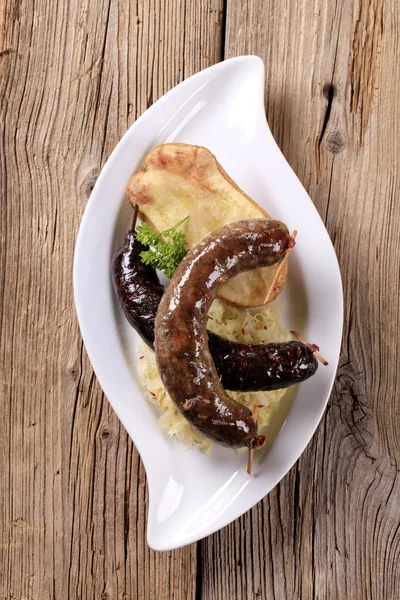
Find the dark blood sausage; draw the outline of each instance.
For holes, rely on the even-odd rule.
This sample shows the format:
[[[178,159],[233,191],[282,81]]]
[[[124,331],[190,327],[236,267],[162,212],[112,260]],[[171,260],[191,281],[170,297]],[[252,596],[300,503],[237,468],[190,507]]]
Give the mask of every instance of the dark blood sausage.
[[[124,313],[128,321],[148,345],[153,349],[154,339],[155,319],[158,306],[164,292],[164,287],[160,282],[156,271],[151,267],[144,264],[140,258],[140,253],[146,249],[136,238],[134,226],[127,234],[123,245],[115,252],[112,262],[112,270],[114,287]]]
[[[252,345],[241,344],[226,340],[213,333],[208,332],[209,347],[223,387],[229,390],[254,391],[280,389],[304,381],[313,375],[317,369],[318,363],[309,348],[300,342],[273,343]],[[112,269],[114,288],[126,318],[148,346],[154,349],[154,325],[156,315],[164,290],[156,272],[153,268],[142,263],[139,253],[146,248],[135,238],[135,231],[131,230],[127,235],[123,245],[115,252],[112,263]]]
[[[303,343],[291,341],[281,343],[255,344],[246,344],[234,343],[209,333],[209,348],[222,384],[225,389],[240,391],[261,391],[282,389],[306,380],[316,372],[318,363],[311,350],[319,348],[315,347],[309,348]]]
[[[251,411],[228,396],[220,380],[208,346],[207,323],[207,314],[218,286],[240,272],[264,266],[270,266],[281,261],[292,240],[285,225],[278,221],[261,219],[236,222],[223,227],[206,238],[187,254],[175,272],[161,300],[156,319],[155,351],[159,372],[164,385],[172,400],[188,421],[203,434],[216,442],[229,447],[262,447],[266,437],[257,435],[257,423],[253,420]]]

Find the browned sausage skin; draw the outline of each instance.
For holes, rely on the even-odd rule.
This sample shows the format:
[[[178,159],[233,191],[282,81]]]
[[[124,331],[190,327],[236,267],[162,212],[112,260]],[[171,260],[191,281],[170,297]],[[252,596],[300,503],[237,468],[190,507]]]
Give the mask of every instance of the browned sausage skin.
[[[291,241],[289,233],[285,225],[279,221],[262,219],[253,219],[230,224],[213,233],[197,245],[181,262],[161,300],[156,318],[155,345],[158,368],[164,385],[175,404],[193,426],[210,439],[229,447],[260,446],[265,442],[264,436],[257,436],[257,426],[249,409],[230,398],[221,384],[208,346],[207,326],[207,314],[218,286],[237,273],[263,266],[270,266],[282,260]]]
[[[318,360],[312,355],[313,350],[306,345],[298,341],[275,343],[245,344],[230,341],[208,331],[208,344],[218,373],[224,388],[230,390],[255,391],[281,389],[306,380],[314,374],[318,367]],[[114,287],[122,309],[128,321],[150,348],[154,349],[154,329],[157,310],[164,291],[156,272],[152,267],[144,265],[139,254],[146,248],[137,240],[135,230],[131,229],[126,236],[124,244],[116,251],[112,263],[112,272]]]

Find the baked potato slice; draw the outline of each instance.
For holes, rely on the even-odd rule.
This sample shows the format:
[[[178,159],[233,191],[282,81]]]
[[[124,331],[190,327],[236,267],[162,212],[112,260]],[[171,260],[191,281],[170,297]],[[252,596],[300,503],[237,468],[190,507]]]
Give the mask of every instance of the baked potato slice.
[[[191,216],[182,226],[182,230],[186,235],[187,248],[192,248],[208,235],[226,224],[244,219],[263,218],[272,218],[240,189],[220,165],[214,155],[207,148],[179,143],[169,143],[157,147],[148,154],[140,171],[131,178],[127,188],[127,196],[132,205],[138,204],[141,219],[146,222],[157,232],[170,228],[187,215]],[[239,274],[221,287],[218,293],[219,298],[238,307],[255,307],[263,304],[278,267],[263,267],[252,271]],[[286,262],[271,298],[275,299],[285,284],[287,273]]]

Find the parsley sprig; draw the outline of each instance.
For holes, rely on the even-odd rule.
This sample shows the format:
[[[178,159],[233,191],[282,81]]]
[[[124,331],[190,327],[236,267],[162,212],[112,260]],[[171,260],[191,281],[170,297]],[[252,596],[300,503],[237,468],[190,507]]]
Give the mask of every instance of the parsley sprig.
[[[137,240],[150,249],[141,252],[140,256],[144,263],[164,272],[167,277],[171,278],[178,265],[188,252],[185,246],[186,237],[184,233],[176,230],[190,217],[186,216],[173,227],[159,233],[155,233],[147,223],[143,223],[138,226],[136,230]]]

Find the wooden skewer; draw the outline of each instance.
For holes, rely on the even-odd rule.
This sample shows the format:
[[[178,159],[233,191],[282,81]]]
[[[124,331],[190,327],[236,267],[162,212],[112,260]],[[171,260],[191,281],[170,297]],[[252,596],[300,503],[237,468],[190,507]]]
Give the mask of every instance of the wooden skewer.
[[[254,454],[254,448],[249,448],[248,462],[247,465],[247,472],[250,476],[252,473],[252,466]],[[253,407],[252,415],[253,421],[257,421],[258,406],[256,403]]]
[[[313,354],[323,365],[328,366],[328,362],[326,360],[318,351],[319,348],[313,344],[311,344],[305,341],[297,332],[293,330],[289,332],[299,341],[303,343],[311,350]]]
[[[284,262],[287,257],[293,248],[295,244],[295,240],[298,232],[294,230],[291,236],[291,240],[286,250],[283,258],[280,263],[273,280],[263,304],[267,304],[270,301],[278,280],[284,267]]]
[[[133,231],[136,225],[139,209],[139,205],[137,204],[135,204],[134,210],[130,231]]]

